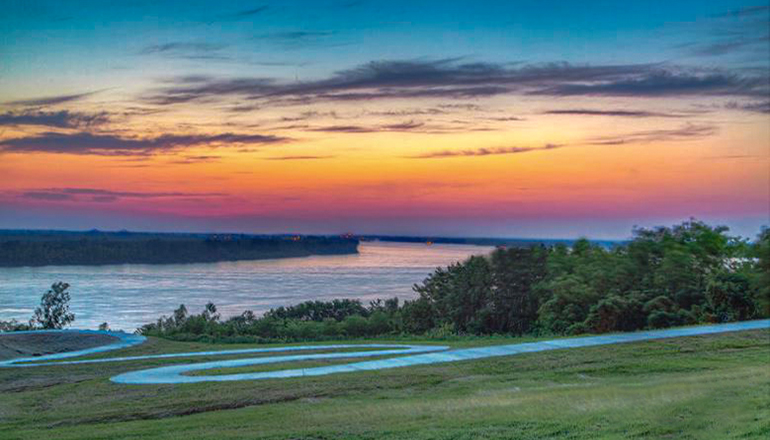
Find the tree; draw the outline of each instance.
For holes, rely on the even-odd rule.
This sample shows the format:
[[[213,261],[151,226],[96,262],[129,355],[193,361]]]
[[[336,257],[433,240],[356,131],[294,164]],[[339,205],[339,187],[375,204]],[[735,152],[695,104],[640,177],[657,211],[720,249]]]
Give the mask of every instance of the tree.
[[[70,312],[69,307],[70,295],[67,291],[69,284],[61,282],[57,282],[52,285],[50,289],[42,296],[40,305],[35,310],[33,317],[30,322],[30,325],[37,325],[44,329],[60,329],[72,322],[75,318],[74,314]]]
[[[212,302],[208,302],[205,306],[204,310],[202,314],[203,318],[207,321],[219,321],[220,316],[217,312],[217,308]]]
[[[538,321],[541,328],[552,333],[573,333],[577,330],[571,329],[572,325],[580,325],[579,329],[584,330],[582,326],[591,308],[600,298],[593,288],[575,275],[564,275],[554,280],[543,284],[539,288],[547,300],[543,301],[538,313]]]
[[[632,331],[640,329],[645,326],[647,318],[643,311],[643,304],[635,298],[615,295],[610,295],[592,306],[588,316],[585,322],[587,329],[596,333],[602,333],[616,331]]]
[[[527,247],[523,248],[499,249],[493,253],[491,258],[493,283],[489,310],[491,317],[487,332],[511,333],[520,334],[527,333],[537,319],[537,313],[539,306],[538,298],[534,291],[533,287],[546,277],[547,250],[542,247]]]
[[[184,304],[180,304],[180,306],[174,311],[173,316],[173,324],[177,327],[182,326],[187,319],[188,311]]]
[[[753,279],[753,284],[756,291],[760,317],[770,317],[770,228],[763,228],[754,247],[754,252],[756,260],[756,274]]]
[[[745,274],[739,273],[724,272],[719,274],[709,283],[706,293],[708,309],[715,317],[718,322],[739,321],[753,318],[756,314],[757,310],[757,306],[754,300],[750,286],[751,279]]]

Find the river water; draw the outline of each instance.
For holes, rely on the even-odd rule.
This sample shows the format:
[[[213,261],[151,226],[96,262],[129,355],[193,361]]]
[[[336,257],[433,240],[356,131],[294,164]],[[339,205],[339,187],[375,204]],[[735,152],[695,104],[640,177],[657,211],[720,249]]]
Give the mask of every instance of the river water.
[[[359,254],[268,260],[176,265],[49,266],[45,267],[0,268],[0,320],[16,319],[20,321],[28,320],[43,293],[57,280],[70,283],[71,310],[76,316],[74,328],[93,328],[106,321],[112,329],[133,330],[143,324],[154,321],[161,315],[168,315],[183,302],[191,313],[199,313],[207,302],[214,301],[223,317],[236,315],[248,309],[258,314],[274,307],[294,304],[308,300],[328,300],[338,298],[360,299],[366,304],[371,300],[396,296],[403,300],[413,298],[412,285],[420,282],[437,267],[463,260],[471,255],[488,253],[493,249],[481,246],[366,242],[359,245]]]

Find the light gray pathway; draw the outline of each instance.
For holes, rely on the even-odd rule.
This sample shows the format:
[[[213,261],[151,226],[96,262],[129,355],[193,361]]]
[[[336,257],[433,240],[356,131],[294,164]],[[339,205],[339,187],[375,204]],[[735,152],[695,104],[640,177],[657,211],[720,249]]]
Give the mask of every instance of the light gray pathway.
[[[112,377],[112,382],[126,384],[170,384],[221,381],[253,380],[325,375],[337,373],[378,370],[392,368],[469,360],[569,348],[574,348],[688,336],[693,336],[738,331],[770,328],[770,319],[733,323],[573,338],[568,338],[537,342],[450,350],[444,346],[392,345],[387,344],[298,346],[209,352],[182,353],[62,362],[56,364],[126,361],[140,359],[224,355],[349,348],[381,348],[382,350],[273,356],[186,364],[132,371]],[[372,357],[377,356],[399,356],[386,359],[363,361],[345,364],[301,369],[288,369],[265,372],[204,376],[190,376],[189,373],[218,368],[228,368],[297,361]],[[82,355],[84,351],[93,352],[94,348],[77,352],[0,362],[0,367],[46,365],[38,362]],[[34,364],[15,364],[30,360],[39,361]],[[140,342],[127,338],[126,343],[133,345]],[[107,347],[98,347],[104,352]]]
[[[16,366],[17,367],[36,366],[41,364],[36,363],[22,364],[28,362],[36,362],[57,360],[84,356],[106,352],[126,348],[140,344],[146,341],[146,337],[140,335],[121,332],[117,332],[97,330],[35,330],[31,331],[24,331],[12,332],[13,335],[28,334],[59,333],[84,334],[97,334],[106,335],[118,338],[116,342],[110,344],[74,351],[66,352],[30,357],[9,359],[11,360],[0,361],[0,367]],[[4,334],[0,331],[0,335]]]

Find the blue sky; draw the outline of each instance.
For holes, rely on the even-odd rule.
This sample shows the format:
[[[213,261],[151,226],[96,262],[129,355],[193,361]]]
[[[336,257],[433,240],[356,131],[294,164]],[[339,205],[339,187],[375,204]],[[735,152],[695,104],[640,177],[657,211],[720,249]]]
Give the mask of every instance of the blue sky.
[[[262,70],[270,63],[299,65],[273,67],[272,72],[284,76],[320,77],[338,69],[377,59],[443,58],[458,57],[505,62],[546,62],[555,61],[604,63],[659,62],[674,59],[691,64],[710,64],[708,59],[688,58],[680,46],[713,38],[711,24],[728,12],[746,9],[746,2],[726,1],[575,2],[553,1],[524,2],[510,1],[472,2],[432,1],[372,1],[338,0],[331,1],[239,2],[172,1],[160,2],[72,2],[4,1],[0,25],[2,30],[3,75],[19,82],[34,80],[40,69],[56,68],[66,77],[81,77],[90,73],[125,70],[135,75],[150,76],[161,63],[172,69],[209,71],[233,69],[228,66],[216,66],[140,56],[148,47],[172,43],[209,44],[208,48],[179,49],[193,54],[237,57],[243,63],[238,70]]]
[[[319,1],[133,1],[0,1],[0,227],[37,227],[280,231],[288,225],[298,232],[352,231],[423,234],[438,230],[449,235],[568,236],[625,237],[632,226],[668,223],[693,216],[729,225],[748,236],[769,222],[770,7],[760,1],[403,1],[341,0]],[[46,216],[52,208],[67,215]]]

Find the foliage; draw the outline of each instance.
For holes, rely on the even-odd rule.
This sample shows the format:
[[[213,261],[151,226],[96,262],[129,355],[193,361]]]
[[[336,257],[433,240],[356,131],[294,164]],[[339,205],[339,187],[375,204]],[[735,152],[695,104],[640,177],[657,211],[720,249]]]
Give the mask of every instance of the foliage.
[[[488,256],[476,256],[435,271],[414,288],[418,298],[400,304],[396,298],[384,301],[376,300],[366,307],[357,300],[311,301],[292,306],[275,308],[258,318],[251,312],[221,322],[215,315],[215,308],[189,317],[183,305],[170,317],[140,329],[146,334],[186,339],[240,340],[244,337],[259,340],[307,340],[366,337],[403,334],[422,334],[431,337],[445,337],[452,334],[572,334],[638,330],[701,323],[746,320],[770,315],[770,233],[766,228],[754,243],[727,235],[727,229],[692,220],[668,228],[636,229],[630,242],[612,247],[593,244],[584,238],[568,245],[499,248]]]
[[[0,320],[0,332],[4,332],[23,331],[33,330],[32,325],[18,322],[18,321],[13,319],[9,321]]]
[[[75,315],[69,311],[69,307],[70,295],[67,291],[69,284],[61,282],[57,282],[52,285],[50,289],[42,296],[40,305],[36,308],[30,323],[31,326],[37,326],[43,329],[60,329],[66,326],[75,319]]]

